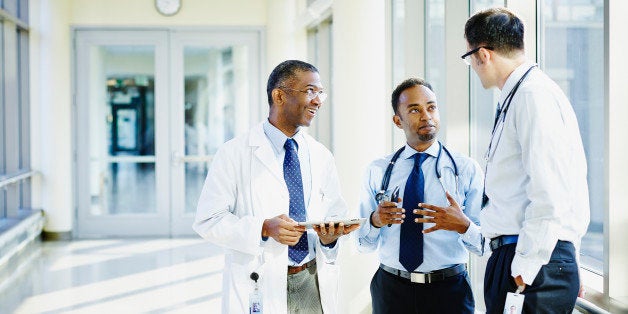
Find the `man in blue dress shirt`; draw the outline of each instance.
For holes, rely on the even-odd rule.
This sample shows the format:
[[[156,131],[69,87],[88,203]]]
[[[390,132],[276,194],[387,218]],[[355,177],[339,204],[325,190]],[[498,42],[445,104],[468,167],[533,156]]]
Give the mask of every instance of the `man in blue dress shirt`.
[[[380,265],[371,282],[373,313],[474,313],[474,301],[465,265],[468,260],[468,250],[480,255],[483,250],[483,243],[478,223],[483,187],[483,176],[480,167],[474,160],[455,153],[450,154],[436,138],[439,128],[439,111],[435,95],[430,84],[423,80],[413,78],[403,82],[392,92],[393,123],[405,132],[407,143],[393,166],[385,194],[393,197],[393,191],[399,190],[399,198],[388,201],[378,201],[376,197],[393,154],[372,162],[367,169],[361,194],[360,215],[370,219],[358,231],[358,247],[361,252],[378,251]],[[438,211],[432,213],[432,219],[438,219],[438,227],[432,223],[423,223],[425,218],[414,213],[422,202],[438,206]],[[450,230],[437,230],[443,227]]]

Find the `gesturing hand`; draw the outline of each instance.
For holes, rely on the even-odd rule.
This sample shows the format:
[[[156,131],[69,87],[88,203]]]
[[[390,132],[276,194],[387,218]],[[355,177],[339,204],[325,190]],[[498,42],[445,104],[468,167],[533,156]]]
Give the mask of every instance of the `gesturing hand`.
[[[466,232],[471,222],[468,218],[462,211],[455,199],[446,191],[446,196],[450,204],[450,207],[443,207],[422,203],[418,204],[421,209],[415,209],[412,213],[424,216],[421,218],[415,218],[415,222],[420,223],[434,223],[435,225],[430,228],[423,230],[423,233],[429,233],[438,230],[446,230],[455,231],[461,234]]]
[[[297,244],[302,233],[305,232],[305,226],[298,226],[296,221],[292,220],[287,215],[283,214],[264,221],[262,229],[262,236],[266,237],[270,236],[278,242],[282,244],[293,246]]]

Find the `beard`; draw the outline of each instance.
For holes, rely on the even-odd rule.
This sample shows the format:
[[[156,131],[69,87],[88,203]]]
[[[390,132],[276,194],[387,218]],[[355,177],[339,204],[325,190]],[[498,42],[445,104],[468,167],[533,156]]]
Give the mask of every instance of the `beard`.
[[[434,140],[436,136],[436,134],[419,134],[418,137],[421,141],[426,142],[428,142]]]

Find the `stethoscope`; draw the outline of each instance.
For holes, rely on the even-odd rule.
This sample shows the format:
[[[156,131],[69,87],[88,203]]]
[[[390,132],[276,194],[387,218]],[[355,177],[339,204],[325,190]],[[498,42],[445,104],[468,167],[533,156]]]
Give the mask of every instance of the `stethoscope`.
[[[498,111],[495,117],[493,128],[489,145],[484,158],[487,163],[492,156],[490,151],[494,152],[499,144],[501,138],[502,132],[499,133],[495,142],[494,141],[498,123],[501,119],[501,126],[505,123],[506,116],[513,98],[521,84],[531,71],[537,65],[533,65],[528,69],[518,81],[509,93],[504,100],[504,105],[502,109]],[[492,145],[495,144],[495,147]]]
[[[484,188],[481,207],[484,208],[487,204],[489,200],[488,196],[486,194],[486,180],[488,169],[488,164],[491,160],[497,147],[499,144],[503,130],[503,126],[505,123],[506,116],[511,103],[514,96],[521,84],[531,71],[531,70],[537,66],[535,64],[528,69],[518,81],[509,93],[504,100],[504,105],[502,109],[498,107],[494,122],[493,128],[490,140],[489,145],[485,154],[484,158],[486,163],[484,175]],[[497,127],[499,121],[502,129],[499,133],[495,142],[495,134],[497,131]]]
[[[405,150],[405,145],[396,151],[388,165],[385,172],[381,185],[379,192],[375,196],[376,201],[379,203],[383,201],[396,201],[399,191],[398,187],[394,190],[390,196],[386,194],[388,187],[391,175],[394,165],[402,152]],[[458,196],[458,189],[459,173],[457,165],[451,153],[443,144],[438,141],[439,146],[439,150],[436,161],[435,165],[435,169],[436,175],[444,191],[446,191],[443,177],[441,172],[438,167],[441,155],[444,150],[447,155],[452,163],[454,168],[454,172],[456,189],[456,196]]]

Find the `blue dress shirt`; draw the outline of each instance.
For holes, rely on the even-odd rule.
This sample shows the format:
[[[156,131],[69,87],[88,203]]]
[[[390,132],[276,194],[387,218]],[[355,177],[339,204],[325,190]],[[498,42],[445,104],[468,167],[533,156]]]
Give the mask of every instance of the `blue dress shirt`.
[[[424,235],[424,261],[415,271],[420,272],[428,272],[445,268],[468,261],[468,250],[481,256],[483,252],[483,243],[479,225],[479,217],[483,188],[483,175],[480,166],[473,159],[451,152],[459,170],[458,187],[457,189],[453,163],[444,150],[442,149],[438,167],[442,177],[444,186],[438,180],[435,167],[440,148],[437,140],[424,152],[431,156],[423,162],[422,167],[425,179],[424,202],[430,204],[444,207],[448,206],[445,189],[454,197],[472,223],[463,235],[453,231],[440,230]],[[390,227],[375,228],[368,220],[357,232],[358,240],[358,249],[362,252],[370,252],[378,248],[379,261],[383,264],[397,269],[405,270],[399,261],[400,224],[394,224]],[[378,206],[375,196],[379,191],[384,174],[393,154],[371,162],[366,172],[360,196],[360,216],[369,218],[372,212],[376,210]],[[398,186],[402,199],[406,181],[412,169],[414,163],[412,157],[417,151],[406,144],[406,147],[397,160],[392,171],[387,192],[388,196]],[[406,215],[414,215],[411,208],[406,208]],[[423,228],[427,229],[435,224],[425,223]]]

